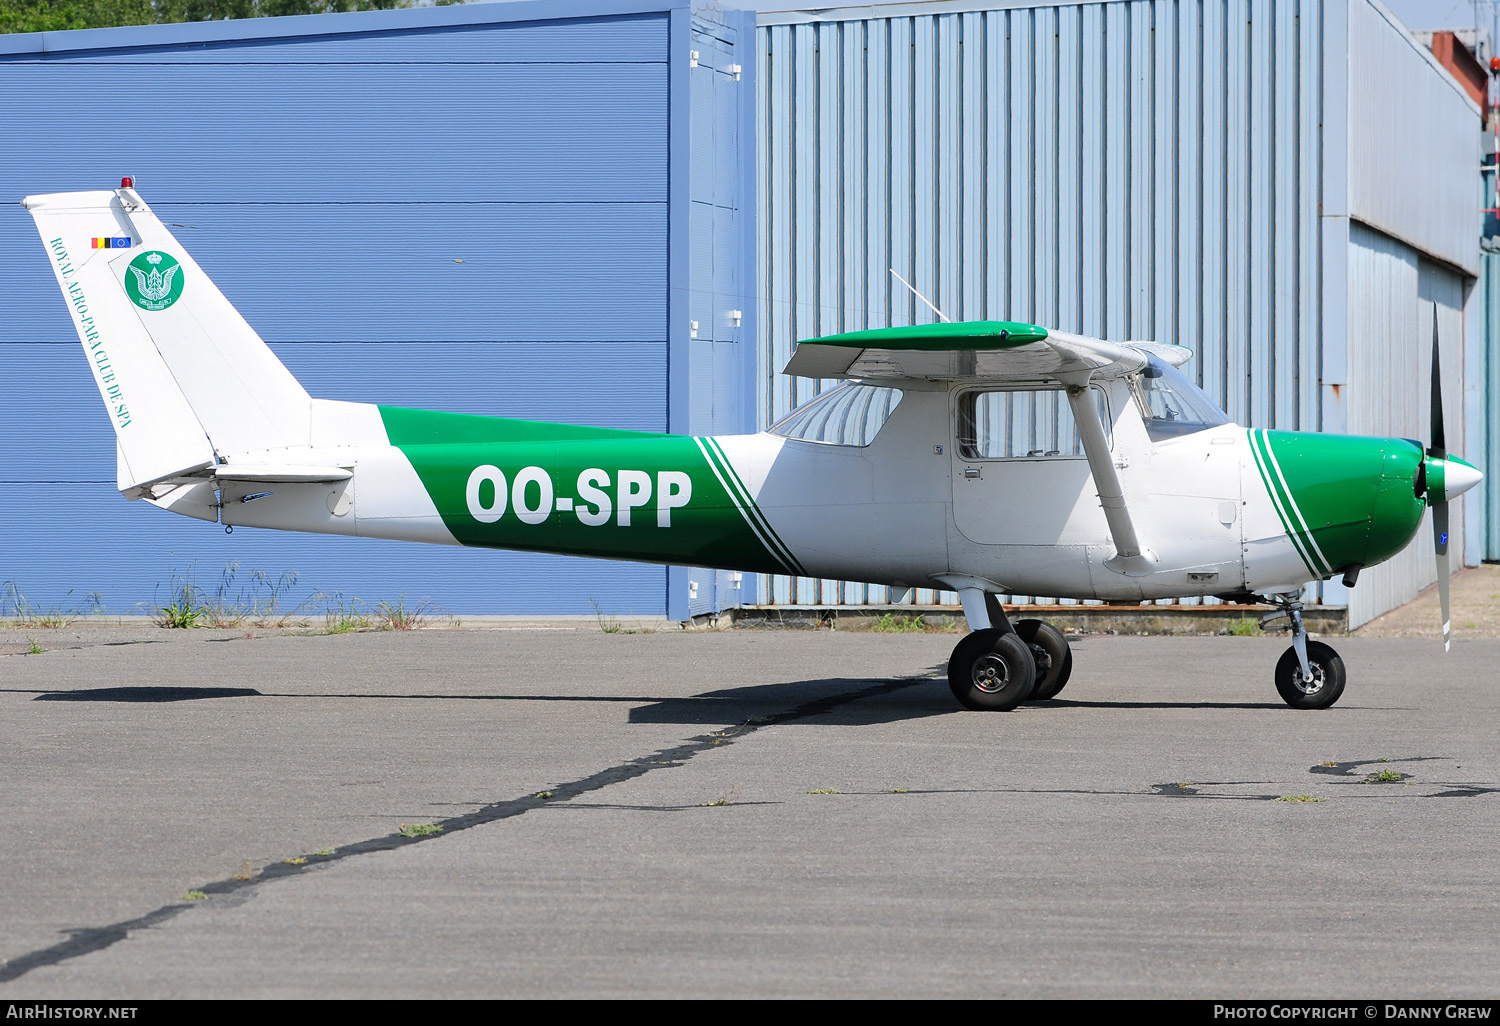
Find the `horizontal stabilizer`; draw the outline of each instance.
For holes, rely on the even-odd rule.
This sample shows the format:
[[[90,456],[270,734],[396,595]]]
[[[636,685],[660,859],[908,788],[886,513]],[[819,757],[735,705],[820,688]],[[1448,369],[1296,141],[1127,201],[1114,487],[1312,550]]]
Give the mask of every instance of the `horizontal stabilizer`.
[[[214,477],[221,481],[240,481],[254,483],[330,483],[347,480],[353,477],[353,470],[346,468],[296,465],[292,464],[229,464],[216,467]]]

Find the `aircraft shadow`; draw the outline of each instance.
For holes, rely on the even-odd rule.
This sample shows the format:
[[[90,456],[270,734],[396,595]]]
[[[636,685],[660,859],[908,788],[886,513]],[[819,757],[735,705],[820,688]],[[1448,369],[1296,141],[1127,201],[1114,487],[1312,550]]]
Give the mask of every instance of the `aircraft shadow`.
[[[633,723],[677,723],[697,725],[721,724],[727,721],[770,725],[817,716],[819,724],[866,724],[923,718],[953,712],[951,693],[942,679],[913,679],[827,678],[775,684],[749,685],[706,692],[689,697],[661,699],[630,711],[629,720]]]
[[[112,702],[123,703],[160,703],[219,698],[262,697],[262,693],[252,688],[156,686],[141,686],[137,687],[112,687],[52,692],[37,694],[33,701]]]

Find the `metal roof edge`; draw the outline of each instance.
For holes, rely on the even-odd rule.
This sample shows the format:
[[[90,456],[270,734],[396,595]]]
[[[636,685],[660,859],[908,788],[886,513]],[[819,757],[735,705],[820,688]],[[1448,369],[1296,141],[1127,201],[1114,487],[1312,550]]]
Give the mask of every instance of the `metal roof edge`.
[[[55,31],[0,36],[0,61],[114,50],[144,50],[185,46],[387,32],[419,29],[452,28],[534,21],[551,21],[665,12],[690,6],[691,0],[493,0],[485,3],[404,9]]]
[[[1081,3],[1125,3],[1131,0],[905,0],[903,2],[856,5],[831,5],[819,8],[793,9],[757,12],[757,27],[919,16],[982,11],[1071,6]]]
[[[1439,75],[1441,80],[1450,86],[1475,113],[1476,117],[1480,117],[1482,112],[1480,107],[1451,73],[1445,68],[1428,47],[1424,46],[1413,36],[1412,31],[1380,0],[1347,0],[1351,3],[1360,2],[1366,3],[1373,11],[1387,22],[1427,63]]]

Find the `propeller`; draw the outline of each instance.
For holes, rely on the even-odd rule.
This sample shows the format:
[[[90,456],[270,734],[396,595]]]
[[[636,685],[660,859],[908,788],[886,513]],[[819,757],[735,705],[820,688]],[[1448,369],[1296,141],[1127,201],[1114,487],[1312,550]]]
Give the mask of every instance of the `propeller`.
[[[1450,649],[1451,637],[1449,530],[1449,501],[1477,485],[1484,477],[1480,471],[1459,457],[1450,456],[1446,447],[1442,401],[1437,307],[1434,303],[1433,314],[1430,445],[1419,469],[1415,485],[1418,493],[1431,509],[1445,652]]]
[[[1426,451],[1427,502],[1431,508],[1445,654],[1450,650],[1451,637],[1449,530],[1449,512],[1445,485],[1447,455],[1442,404],[1437,303],[1433,307],[1432,364],[1430,422],[1431,445]]]

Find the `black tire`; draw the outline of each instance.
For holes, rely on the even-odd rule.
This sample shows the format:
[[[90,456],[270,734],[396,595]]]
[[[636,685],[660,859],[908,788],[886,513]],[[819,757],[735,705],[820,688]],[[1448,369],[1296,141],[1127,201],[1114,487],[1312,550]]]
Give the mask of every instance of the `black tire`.
[[[1015,632],[1032,652],[1036,673],[1034,689],[1028,701],[1044,701],[1053,698],[1064,688],[1071,674],[1072,664],[1071,650],[1062,632],[1050,624],[1036,619],[1023,619],[1014,624]]]
[[[1345,687],[1346,673],[1342,660],[1332,648],[1318,641],[1308,640],[1306,644],[1309,667],[1313,675],[1312,683],[1304,686],[1301,680],[1300,665],[1294,648],[1288,648],[1278,662],[1275,672],[1275,681],[1278,692],[1289,706],[1300,709],[1322,709],[1330,707],[1339,699]]]
[[[1035,668],[1029,647],[1015,634],[991,628],[970,633],[957,644],[949,662],[949,683],[955,698],[966,708],[975,710],[1010,711],[1030,697],[1035,683]]]

